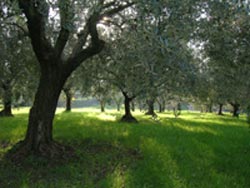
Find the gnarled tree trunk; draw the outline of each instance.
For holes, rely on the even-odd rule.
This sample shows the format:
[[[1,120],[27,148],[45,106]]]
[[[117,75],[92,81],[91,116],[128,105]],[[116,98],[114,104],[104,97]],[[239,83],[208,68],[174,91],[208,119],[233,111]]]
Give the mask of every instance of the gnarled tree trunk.
[[[61,73],[55,70],[50,70],[45,74],[41,74],[39,85],[36,93],[34,102],[32,107],[30,110],[28,128],[25,139],[20,144],[17,152],[17,156],[24,155],[32,154],[49,157],[58,157],[62,155],[65,149],[64,147],[53,141],[52,127],[58,100],[61,91],[66,78],[61,76]]]
[[[56,109],[59,96],[62,88],[64,84],[65,80],[60,77],[60,73],[56,71],[49,72],[51,73],[41,75],[39,86],[36,94],[34,103],[30,111],[28,128],[26,136],[24,142],[26,146],[31,151],[35,153],[40,155],[51,156],[56,155],[58,151],[54,149],[55,146],[53,142],[52,129],[53,121]]]
[[[124,100],[125,114],[121,119],[121,121],[124,122],[137,122],[137,120],[132,116],[131,112],[130,103],[133,99],[135,97],[130,97],[126,94],[128,93],[123,92],[124,98]]]

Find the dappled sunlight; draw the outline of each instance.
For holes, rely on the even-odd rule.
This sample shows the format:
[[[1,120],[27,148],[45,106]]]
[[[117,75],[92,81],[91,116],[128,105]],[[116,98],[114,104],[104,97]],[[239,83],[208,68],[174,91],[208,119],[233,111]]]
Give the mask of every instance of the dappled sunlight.
[[[107,121],[115,121],[116,120],[116,116],[111,115],[104,113],[102,113],[96,116],[98,119],[99,119]]]
[[[30,109],[30,107],[22,107],[20,108],[16,107],[18,108],[13,108],[12,111],[14,115],[21,114],[28,114]]]
[[[168,146],[167,145],[163,145],[156,141],[156,139],[148,138],[144,137],[142,138],[141,147],[143,152],[147,154],[144,155],[149,157],[145,159],[145,168],[142,175],[143,176],[145,177],[143,187],[150,187],[154,185],[158,185],[155,187],[171,187],[182,188],[187,187],[187,185],[184,179],[179,176],[179,168],[175,160],[172,158],[170,150],[168,150]],[[160,171],[161,175],[157,173],[159,173]]]
[[[183,130],[192,132],[197,133],[207,133],[215,135],[219,135],[217,134],[219,133],[214,130],[209,128],[210,127],[206,127],[202,126],[204,127],[196,126],[183,126],[182,124],[176,123],[177,124],[173,124],[177,127],[183,129]]]
[[[21,139],[23,139],[25,132],[26,132],[27,124],[28,119],[27,114],[19,113],[21,114],[17,114],[13,117],[5,117],[0,119],[0,141],[3,140],[7,141],[11,143],[15,143]]]
[[[96,113],[100,112],[100,109],[96,108],[93,108],[90,107],[86,108],[76,108],[72,109],[72,112],[83,112],[92,113],[90,112]]]
[[[249,155],[250,148],[249,133],[246,124],[241,118],[237,119],[227,116],[218,116],[214,114],[205,114],[184,112],[179,118],[174,118],[172,113],[168,112],[164,113],[158,115],[159,119],[155,120],[150,116],[145,116],[143,112],[136,111],[133,115],[138,119],[139,123],[135,124],[131,123],[120,123],[118,120],[123,113],[112,110],[102,113],[97,110],[91,109],[77,109],[72,112],[65,112],[60,108],[55,117],[53,131],[55,140],[66,145],[72,146],[80,158],[72,163],[60,165],[54,169],[50,167],[49,172],[46,168],[40,167],[34,168],[34,172],[38,174],[42,174],[36,185],[45,185],[52,186],[47,181],[56,178],[58,181],[57,187],[71,186],[73,184],[81,187],[83,180],[87,187],[129,187],[185,188],[202,187],[210,188],[209,183],[212,182],[220,187],[228,187],[235,185],[234,187],[248,187],[248,183],[249,171],[243,167],[250,166]],[[4,118],[0,120],[0,158],[17,142],[24,137],[27,126],[28,114],[22,114],[23,110],[20,108],[20,113],[15,114],[14,118]],[[22,169],[18,169],[15,178],[19,180],[25,180],[28,186],[32,187],[30,179],[32,176],[29,172]],[[0,164],[0,172],[5,173],[6,171]],[[23,174],[23,177],[17,177],[19,172]],[[18,186],[23,184],[16,181]]]
[[[19,127],[17,128],[12,130],[10,134],[11,134],[11,142],[14,143],[20,140],[20,139],[24,139],[25,134],[26,130],[24,129],[22,128],[24,127]]]
[[[65,108],[60,108],[62,107],[56,109],[56,114],[57,114],[61,113],[65,111]]]
[[[126,168],[126,166],[124,167],[120,165],[117,165],[113,172],[108,179],[110,179],[109,187],[112,188],[114,188],[125,187],[127,179],[128,173],[124,168]]]

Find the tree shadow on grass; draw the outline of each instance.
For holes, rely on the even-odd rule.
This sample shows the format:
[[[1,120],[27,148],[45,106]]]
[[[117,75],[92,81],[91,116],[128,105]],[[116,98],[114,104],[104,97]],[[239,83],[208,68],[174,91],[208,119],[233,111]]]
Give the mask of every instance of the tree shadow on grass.
[[[137,125],[123,123],[117,126],[117,122],[111,121],[106,121],[93,117],[87,116],[81,113],[77,113],[72,115],[63,114],[56,117],[55,128],[55,139],[68,144],[75,148],[77,157],[63,161],[54,161],[50,162],[36,159],[30,159],[22,166],[14,166],[5,161],[1,161],[0,166],[0,187],[8,188],[23,187],[87,187],[125,187],[138,188],[142,187],[173,188],[181,188],[186,187],[190,188],[199,187],[205,188],[224,187],[250,187],[250,173],[248,170],[250,165],[249,154],[250,148],[248,128],[240,120],[238,124],[236,119],[217,118],[213,122],[213,118],[191,119],[176,119],[172,118],[162,121],[160,125],[144,119]]]
[[[137,170],[131,172],[131,182],[138,187],[148,186],[161,187],[182,187],[182,181],[188,187],[213,187],[217,180],[221,186],[230,187],[233,182],[237,182],[235,186],[250,186],[250,182],[246,180],[250,174],[245,166],[250,166],[250,162],[248,158],[250,148],[248,128],[240,118],[239,120],[229,117],[207,117],[205,116],[199,119],[195,119],[169,118],[161,122],[161,125],[144,119],[136,126],[127,124],[119,124],[122,126],[117,126],[117,122],[96,120],[94,126],[89,126],[87,131],[90,135],[107,140],[114,142],[125,143],[134,147],[139,147],[146,159],[139,162],[139,166]],[[167,175],[169,173],[168,168],[175,169],[175,179],[160,173],[163,169]],[[76,132],[82,131],[76,127]],[[156,165],[160,170],[155,170]],[[140,174],[144,174],[143,178]],[[165,182],[168,178],[168,183]],[[195,181],[199,179],[202,181]],[[208,185],[212,182],[211,186]]]
[[[49,160],[47,159],[34,157],[30,156],[18,165],[14,164],[7,160],[0,160],[0,187],[6,188],[37,187],[51,187],[55,188],[64,187],[77,187],[81,188],[86,187],[86,188],[93,187],[111,187],[114,178],[113,174],[119,169],[119,178],[125,178],[124,174],[136,165],[136,162],[142,158],[140,151],[126,147],[126,146],[100,141],[90,139],[86,139],[80,142],[73,143],[76,153],[74,157],[66,159]]]
[[[172,119],[172,131],[165,132],[166,139],[156,138],[159,144],[164,144],[170,154],[178,167],[179,176],[183,178],[187,187],[215,187],[215,185],[219,187],[250,187],[250,180],[249,182],[250,173],[247,167],[250,167],[249,153],[250,155],[250,146],[249,133],[246,126],[239,121],[238,123],[233,119],[227,119],[227,123],[222,125],[219,120],[214,123],[209,121],[207,122],[202,122],[191,120],[180,119],[176,120]]]

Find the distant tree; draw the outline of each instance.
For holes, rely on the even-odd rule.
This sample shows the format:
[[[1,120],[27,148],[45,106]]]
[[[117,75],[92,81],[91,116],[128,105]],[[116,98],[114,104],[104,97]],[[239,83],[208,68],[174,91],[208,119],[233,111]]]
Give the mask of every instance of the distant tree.
[[[135,54],[131,48],[131,46],[127,45],[128,43],[122,39],[117,39],[117,42],[112,44],[112,47],[109,47],[100,57],[101,64],[100,65],[101,69],[99,70],[104,70],[104,72],[101,72],[101,77],[105,79],[109,83],[118,89],[121,93],[124,99],[125,114],[120,121],[132,122],[136,122],[136,119],[132,116],[131,109],[131,104],[132,100],[142,92],[143,84],[143,77],[142,73],[141,68],[138,64],[135,64],[136,60]]]
[[[0,39],[1,49],[0,53],[1,57],[0,64],[0,86],[1,96],[3,100],[4,109],[0,112],[0,116],[12,116],[12,106],[15,100],[18,100],[21,96],[27,98],[27,96],[31,97],[36,87],[37,83],[37,78],[31,79],[32,76],[38,73],[37,67],[34,66],[35,58],[31,49],[29,42],[26,37],[26,33],[25,33],[16,26],[11,24],[10,20],[14,18],[9,18],[7,13],[5,13],[6,19],[2,18],[2,24],[0,30]],[[23,87],[26,86],[26,88]]]
[[[65,84],[63,88],[63,91],[65,95],[66,99],[66,107],[65,105],[66,109],[65,110],[66,112],[70,112],[72,108],[72,100],[74,93],[73,83],[70,81],[70,77],[67,82]]]
[[[176,106],[174,106],[173,110],[175,118],[178,118],[181,114],[181,109],[182,111],[181,106],[181,104],[178,102]]]
[[[105,107],[107,103],[107,102],[111,100],[111,89],[110,85],[107,81],[103,80],[96,80],[92,86],[92,92],[91,92],[92,94],[97,100],[100,104],[101,112],[105,112]]]
[[[161,95],[157,97],[156,102],[158,103],[159,109],[159,113],[165,112],[166,103],[166,99],[165,99],[164,95]]]
[[[250,27],[248,20],[249,18],[249,1],[210,1],[200,5],[203,6],[203,15],[207,15],[204,17],[196,21],[199,23],[196,35],[198,39],[198,43],[202,44],[202,50],[206,59],[207,66],[210,73],[211,77],[215,100],[220,106],[226,102],[230,103],[233,108],[233,116],[237,117],[241,105],[248,103],[246,95],[249,91],[249,71],[249,49],[248,51],[249,43],[249,39],[250,35],[247,31]]]
[[[111,87],[111,98],[114,102],[117,108],[118,113],[119,112],[121,108],[121,106],[123,102],[123,97],[121,93],[118,88],[114,87]]]

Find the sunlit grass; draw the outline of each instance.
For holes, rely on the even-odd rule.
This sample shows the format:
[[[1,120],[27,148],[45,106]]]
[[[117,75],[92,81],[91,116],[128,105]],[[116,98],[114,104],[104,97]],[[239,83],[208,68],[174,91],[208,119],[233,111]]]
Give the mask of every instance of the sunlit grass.
[[[78,158],[70,160],[63,164],[51,164],[45,161],[32,160],[23,166],[15,166],[6,162],[2,157],[15,143],[24,138],[28,119],[28,108],[14,109],[15,118],[0,118],[0,187],[7,188],[31,188],[36,187],[45,188],[49,187],[56,188],[66,187],[87,188],[109,187],[120,188],[143,188],[147,187],[158,188],[227,188],[245,188],[250,187],[250,132],[244,116],[233,118],[228,114],[224,116],[218,116],[214,114],[203,114],[196,112],[184,112],[177,120],[171,111],[159,114],[157,119],[155,120],[141,112],[137,111],[133,113],[139,121],[139,124],[120,123],[119,120],[124,112],[109,110],[102,114],[98,108],[73,109],[71,113],[65,113],[63,108],[58,110],[54,123],[54,138],[62,143],[74,146]]]

